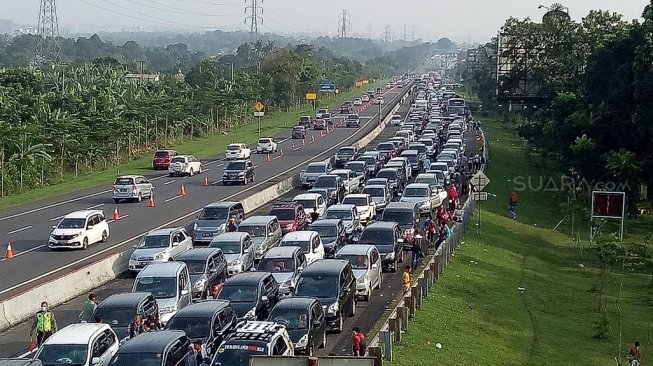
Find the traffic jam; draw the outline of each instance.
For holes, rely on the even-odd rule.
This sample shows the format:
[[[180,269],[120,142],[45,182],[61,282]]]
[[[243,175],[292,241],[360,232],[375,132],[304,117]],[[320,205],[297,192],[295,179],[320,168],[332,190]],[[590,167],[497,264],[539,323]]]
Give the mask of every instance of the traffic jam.
[[[472,133],[464,100],[435,73],[396,79],[385,88],[409,88],[407,113],[392,115],[388,129],[395,135],[366,149],[343,145],[331,159],[306,165],[301,173],[301,192],[288,200],[274,201],[266,215],[249,215],[241,202],[224,201],[208,203],[199,213],[190,232],[182,226],[154,230],[141,237],[129,259],[128,269],[134,276],[132,292],[114,294],[99,302],[86,322],[67,325],[41,342],[33,357],[44,364],[103,365],[122,366],[133,365],[136,358],[139,365],[249,365],[250,355],[311,355],[329,342],[328,334],[348,332],[348,319],[356,314],[358,301],[375,301],[374,293],[382,287],[383,275],[399,276],[406,266],[417,267],[422,256],[413,256],[416,246],[421,254],[433,250],[447,235],[463,196],[472,191],[468,177],[481,167],[475,146],[466,146],[465,133]],[[101,210],[86,210],[66,215],[55,225],[47,245],[51,249],[84,249],[109,238],[109,225]],[[228,145],[222,185],[247,184],[257,179],[251,154],[274,154],[280,149],[273,138],[261,138],[252,150],[247,144],[235,143]],[[112,195],[114,202],[152,200],[154,185],[144,176],[128,175],[115,178]],[[203,166],[198,158],[163,149],[155,154],[152,168],[166,170],[170,176],[202,174]],[[365,103],[384,103],[380,87],[339,106],[347,128],[359,128],[362,123],[356,111]],[[327,130],[333,123],[330,109],[318,109],[315,116],[301,116],[291,131],[291,138],[305,139],[309,130]]]

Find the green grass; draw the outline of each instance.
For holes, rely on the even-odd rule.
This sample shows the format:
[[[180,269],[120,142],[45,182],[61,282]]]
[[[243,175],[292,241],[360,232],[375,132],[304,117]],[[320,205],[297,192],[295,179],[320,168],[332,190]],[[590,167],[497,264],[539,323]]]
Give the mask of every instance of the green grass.
[[[111,166],[106,169],[78,175],[66,174],[62,182],[44,187],[15,194],[0,199],[0,208],[10,207],[104,184],[109,188],[112,181],[119,174],[143,174],[151,171],[152,153],[147,153],[141,157],[117,166]],[[259,139],[257,121],[245,125],[241,125],[226,134],[214,134],[201,138],[196,138],[191,141],[189,136],[184,138],[189,141],[165,147],[171,149],[175,149],[181,153],[194,155],[200,158],[205,158],[222,154],[227,145],[233,141],[247,143],[253,143]],[[314,112],[310,106],[296,111],[279,113],[262,119],[261,136],[271,136],[295,124],[300,115],[310,115]],[[334,107],[346,100],[350,100],[368,90],[363,88],[343,93],[330,99],[323,100],[321,104],[327,106]],[[385,81],[380,81],[376,83],[371,83],[366,87],[373,88],[383,85]]]
[[[563,216],[558,203],[564,199],[550,192],[538,191],[521,191],[518,220],[510,219],[506,211],[508,195],[514,188],[513,179],[518,175],[541,175],[525,160],[520,141],[515,135],[511,127],[503,124],[486,122],[484,126],[491,141],[490,183],[485,190],[496,195],[483,204],[481,235],[477,235],[473,225],[465,236],[452,261],[417,315],[416,321],[409,324],[409,331],[402,339],[402,344],[395,349],[393,365],[615,365],[614,358],[620,349],[624,356],[634,340],[641,340],[646,355],[652,325],[653,289],[651,271],[626,269],[618,307],[617,302],[622,274],[620,266],[616,267],[608,275],[604,291],[605,311],[599,311],[600,272],[592,255],[588,250],[583,251],[564,233],[551,230]],[[652,230],[651,217],[645,217],[628,224],[636,237]],[[610,326],[606,339],[596,339],[595,324],[607,314]],[[441,342],[443,349],[436,349],[435,342]],[[623,341],[619,347],[619,331]],[[526,289],[522,294],[518,287]]]

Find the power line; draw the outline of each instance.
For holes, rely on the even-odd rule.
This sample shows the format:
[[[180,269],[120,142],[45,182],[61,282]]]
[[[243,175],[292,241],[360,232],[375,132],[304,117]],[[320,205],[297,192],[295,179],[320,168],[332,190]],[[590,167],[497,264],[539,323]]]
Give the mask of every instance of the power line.
[[[38,38],[33,67],[39,67],[46,63],[56,64],[59,60],[61,48],[59,41],[59,30],[57,13],[55,0],[41,0],[39,11],[39,20],[37,30]]]
[[[261,16],[263,13],[263,8],[259,4],[259,0],[251,0],[251,4],[245,7],[245,13],[250,13],[245,19],[245,24],[250,23],[250,39],[252,42],[259,39],[259,33],[258,29],[259,23],[263,24],[263,17]],[[263,0],[260,0],[261,4],[263,3]]]
[[[158,6],[154,6],[140,3],[135,0],[130,0],[131,3],[144,7],[161,11],[168,12],[176,14],[183,14],[196,15],[210,17],[232,17],[238,14],[216,14],[201,12],[196,12],[191,10],[179,8],[171,6],[164,4],[160,4],[151,0],[140,0],[157,5]]]
[[[407,41],[408,39],[407,28],[407,24],[404,24],[403,27],[403,35],[402,39],[403,41]]]
[[[342,10],[339,21],[338,20],[339,26],[339,37],[344,38],[346,38],[351,25],[350,17],[347,10]]]

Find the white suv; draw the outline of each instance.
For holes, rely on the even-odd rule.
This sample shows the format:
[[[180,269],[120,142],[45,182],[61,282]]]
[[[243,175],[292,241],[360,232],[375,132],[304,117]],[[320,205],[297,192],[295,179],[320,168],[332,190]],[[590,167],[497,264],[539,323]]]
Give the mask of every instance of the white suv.
[[[368,194],[348,194],[343,198],[342,204],[348,204],[355,205],[357,209],[359,216],[360,222],[365,223],[374,220],[376,217],[376,204],[372,197]]]
[[[260,138],[257,143],[256,152],[259,153],[274,153],[276,152],[278,148],[278,144],[271,138]]]
[[[183,252],[193,248],[191,235],[190,237],[184,228],[166,228],[164,229],[152,230],[142,237],[140,241],[136,246],[129,260],[129,271],[138,272],[148,265],[154,263],[166,262]]]
[[[48,241],[48,246],[51,250],[68,248],[69,249],[87,249],[88,245],[99,242],[105,242],[109,235],[109,227],[102,210],[81,210],[65,215],[57,225],[53,226],[53,230]]]
[[[245,144],[239,143],[235,143],[227,146],[225,154],[225,158],[228,159],[246,160],[251,158],[251,149]]]
[[[37,351],[35,359],[41,361],[43,365],[64,365],[66,364],[84,366],[108,366],[112,358],[117,352],[119,348],[119,340],[109,324],[95,323],[79,323],[69,325],[62,329],[52,334],[41,346]]]
[[[191,155],[179,155],[172,158],[169,166],[168,171],[169,176],[181,175],[185,175],[192,176],[196,173],[202,173],[202,164],[195,156]]]

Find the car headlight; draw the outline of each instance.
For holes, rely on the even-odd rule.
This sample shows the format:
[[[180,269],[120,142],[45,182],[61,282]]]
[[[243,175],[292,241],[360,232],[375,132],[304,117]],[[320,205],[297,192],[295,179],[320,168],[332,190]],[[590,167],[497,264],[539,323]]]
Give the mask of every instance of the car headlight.
[[[76,233],[70,236],[73,238],[75,238],[81,235],[81,233]]]
[[[300,348],[305,348],[307,344],[308,340],[308,334],[306,334],[302,336],[295,345],[295,347]]]
[[[155,255],[154,259],[157,260],[166,260],[168,256],[168,253],[164,252],[163,252]]]
[[[339,306],[338,302],[336,302],[328,306],[327,311],[329,313],[335,313],[339,310]]]
[[[386,259],[390,260],[394,260],[395,256],[395,253],[394,252],[390,252],[392,253],[388,253],[386,256]]]
[[[195,283],[194,288],[198,290],[201,290],[205,288],[207,281],[207,279],[205,278],[201,278]]]
[[[173,313],[177,311],[177,305],[173,305],[169,306],[159,309],[160,314],[164,314]]]
[[[245,175],[245,172],[239,172],[238,175],[241,176]]]
[[[367,282],[367,276],[360,276],[362,277],[358,278],[357,283],[363,284]]]
[[[130,260],[135,261],[136,261],[137,257],[136,257],[135,253],[132,253],[131,257],[130,255]]]
[[[256,319],[256,308],[254,307],[245,314],[244,318],[249,320],[253,320]]]
[[[199,228],[198,227],[197,223],[194,223],[193,228],[194,232],[195,231]]]
[[[237,259],[228,263],[231,266],[237,266],[241,264],[241,260],[239,259]]]

